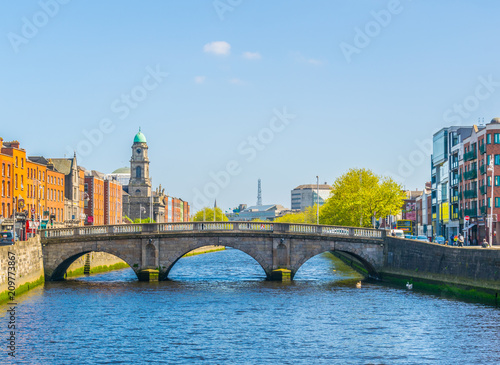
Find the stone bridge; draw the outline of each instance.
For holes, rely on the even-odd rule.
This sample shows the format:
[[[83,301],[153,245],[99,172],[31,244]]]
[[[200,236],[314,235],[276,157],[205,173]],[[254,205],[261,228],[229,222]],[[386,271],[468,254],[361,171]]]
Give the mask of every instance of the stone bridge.
[[[46,230],[41,232],[44,267],[46,280],[62,280],[67,269],[77,258],[92,251],[108,253],[126,261],[141,280],[141,274],[150,269],[158,270],[159,280],[166,280],[172,267],[183,255],[197,248],[209,245],[219,245],[241,250],[257,261],[266,273],[268,279],[282,279],[275,274],[286,271],[291,279],[302,265],[312,257],[325,252],[335,252],[351,258],[364,267],[371,277],[379,278],[378,270],[384,266],[385,231],[363,228],[280,223],[234,222],[191,222],[186,223],[137,224],[125,225],[96,226]]]

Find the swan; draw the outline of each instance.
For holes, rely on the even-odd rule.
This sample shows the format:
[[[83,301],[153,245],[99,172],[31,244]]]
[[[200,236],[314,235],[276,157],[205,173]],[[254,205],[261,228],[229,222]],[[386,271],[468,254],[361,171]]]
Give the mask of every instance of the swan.
[[[411,282],[411,285],[408,281],[406,285],[406,286],[408,290],[412,290],[413,289],[413,285]]]

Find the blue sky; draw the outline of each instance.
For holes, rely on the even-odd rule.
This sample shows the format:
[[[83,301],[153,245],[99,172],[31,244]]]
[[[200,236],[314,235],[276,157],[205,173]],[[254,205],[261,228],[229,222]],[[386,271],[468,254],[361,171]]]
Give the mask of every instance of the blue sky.
[[[189,201],[198,207],[205,201],[212,206],[214,198],[223,209],[256,202],[258,177],[262,179],[263,202],[290,206],[290,191],[299,184],[314,183],[318,174],[321,181],[331,183],[351,167],[366,167],[378,174],[390,175],[409,189],[421,188],[430,178],[429,140],[434,132],[449,124],[468,125],[499,116],[500,81],[497,13],[500,9],[499,1],[266,1],[262,0],[178,1],[46,1],[0,2],[0,136],[7,140],[18,139],[30,155],[60,157],[77,149],[80,165],[106,173],[129,164],[132,140],[140,125],[148,140],[153,184],[161,183],[168,193]]]

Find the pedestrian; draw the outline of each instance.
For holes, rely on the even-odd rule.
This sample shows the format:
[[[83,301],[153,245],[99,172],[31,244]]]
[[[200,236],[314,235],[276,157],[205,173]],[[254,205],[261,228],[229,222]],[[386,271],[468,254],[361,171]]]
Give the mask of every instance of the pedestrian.
[[[490,245],[489,244],[486,240],[486,238],[484,238],[481,246],[484,248],[486,248]]]
[[[459,247],[463,247],[464,242],[464,238],[462,234],[459,234],[458,241],[458,245]]]

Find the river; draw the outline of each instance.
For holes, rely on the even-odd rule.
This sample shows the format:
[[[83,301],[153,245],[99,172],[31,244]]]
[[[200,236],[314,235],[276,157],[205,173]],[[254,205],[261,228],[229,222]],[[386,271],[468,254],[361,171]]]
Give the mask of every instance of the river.
[[[358,275],[328,254],[316,256],[303,265],[292,283],[266,282],[263,269],[251,258],[238,250],[229,250],[184,258],[175,265],[169,275],[170,281],[157,283],[139,283],[131,269],[47,284],[18,298],[16,313],[16,358],[7,356],[7,305],[0,305],[0,333],[2,340],[0,363],[54,364],[367,364],[500,364],[500,308],[474,303],[470,303],[363,281],[362,288],[356,288]]]

